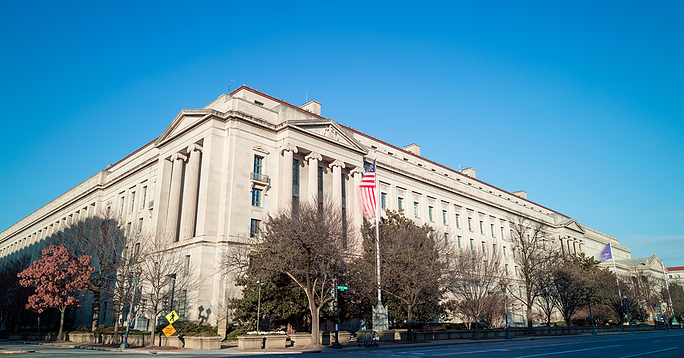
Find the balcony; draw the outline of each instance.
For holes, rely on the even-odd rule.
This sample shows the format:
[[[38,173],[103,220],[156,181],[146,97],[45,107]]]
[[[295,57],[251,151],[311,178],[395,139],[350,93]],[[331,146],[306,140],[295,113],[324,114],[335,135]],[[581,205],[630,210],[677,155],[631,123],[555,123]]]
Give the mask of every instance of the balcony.
[[[252,188],[255,188],[263,190],[267,187],[268,187],[270,183],[270,179],[268,175],[260,174],[262,173],[251,172],[250,175],[250,180]]]

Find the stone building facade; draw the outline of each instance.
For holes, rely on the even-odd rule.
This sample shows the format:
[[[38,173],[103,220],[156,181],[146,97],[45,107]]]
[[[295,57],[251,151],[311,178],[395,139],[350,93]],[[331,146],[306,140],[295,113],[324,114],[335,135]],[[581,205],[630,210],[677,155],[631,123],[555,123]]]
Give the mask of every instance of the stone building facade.
[[[227,278],[215,274],[223,247],[240,241],[256,231],[268,213],[290,205],[291,201],[328,195],[352,216],[356,228],[362,225],[362,211],[357,191],[365,166],[376,157],[379,182],[379,204],[383,209],[402,210],[419,224],[428,223],[444,234],[447,241],[454,246],[491,249],[502,254],[507,273],[514,279],[517,272],[509,247],[509,219],[520,216],[547,225],[565,252],[580,253],[596,256],[611,239],[617,261],[630,259],[631,249],[620,245],[617,239],[581,224],[577,220],[529,200],[525,191],[508,192],[476,178],[475,169],[454,170],[423,157],[417,144],[398,147],[322,116],[320,103],[311,101],[299,107],[244,86],[229,94],[224,94],[202,109],[182,110],[159,137],[60,196],[0,233],[0,260],[24,251],[37,255],[45,238],[70,224],[108,207],[118,214],[130,230],[145,230],[165,236],[186,253],[205,279],[196,306],[213,313],[208,321],[216,325],[219,312],[225,310],[226,299],[240,294]],[[187,319],[197,319],[199,313],[197,309],[189,311]]]

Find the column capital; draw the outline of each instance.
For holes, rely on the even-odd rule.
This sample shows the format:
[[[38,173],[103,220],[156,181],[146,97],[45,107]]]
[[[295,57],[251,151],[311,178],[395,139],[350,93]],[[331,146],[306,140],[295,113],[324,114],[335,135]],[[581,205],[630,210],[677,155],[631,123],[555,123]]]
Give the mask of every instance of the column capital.
[[[291,144],[286,144],[280,148],[281,155],[282,153],[283,155],[285,151],[290,151],[294,153],[298,153],[298,150],[296,146]]]
[[[320,153],[314,152],[312,151],[311,153],[306,156],[305,157],[304,159],[308,161],[308,160],[313,159],[315,159],[319,161],[322,161],[322,156]]]
[[[172,162],[178,160],[186,161],[187,160],[187,156],[181,153],[175,153],[171,156],[171,160]]]
[[[191,152],[195,151],[199,151],[201,152],[203,151],[203,147],[198,144],[195,143],[190,145],[187,150],[188,152],[188,156]]]
[[[361,167],[357,166],[357,167],[350,171],[350,175],[355,176],[353,175],[359,174],[363,175],[364,174],[364,170]]]
[[[343,169],[345,168],[345,164],[341,160],[337,159],[330,163],[328,168],[339,167]]]

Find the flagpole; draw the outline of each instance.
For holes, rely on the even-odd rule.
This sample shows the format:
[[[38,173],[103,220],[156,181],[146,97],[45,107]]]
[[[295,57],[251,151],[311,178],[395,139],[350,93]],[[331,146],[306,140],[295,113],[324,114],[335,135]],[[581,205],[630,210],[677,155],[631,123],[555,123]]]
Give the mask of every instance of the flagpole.
[[[379,304],[381,304],[381,286],[380,263],[380,258],[379,235],[379,202],[378,198],[379,192],[378,180],[377,157],[377,150],[375,150],[375,157],[374,161],[376,166],[375,171],[375,195],[376,211],[375,215],[376,223],[376,255],[377,277],[378,301]]]
[[[623,299],[621,293],[618,276],[617,275],[615,260],[615,258],[613,254],[612,245],[612,240],[609,236],[609,246],[611,255],[611,259],[614,267],[614,272],[616,277],[616,281],[618,290],[619,297],[621,304],[622,306],[623,304]]]

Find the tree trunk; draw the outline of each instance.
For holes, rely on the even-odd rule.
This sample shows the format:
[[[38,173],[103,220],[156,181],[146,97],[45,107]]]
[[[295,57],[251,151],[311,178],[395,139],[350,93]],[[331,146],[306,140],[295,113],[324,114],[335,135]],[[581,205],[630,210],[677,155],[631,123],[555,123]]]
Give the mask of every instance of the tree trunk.
[[[149,333],[150,333],[150,346],[154,345],[155,337],[155,331],[157,323],[157,318],[158,312],[154,312],[151,318]]]
[[[60,340],[64,340],[63,337],[63,330],[65,311],[66,307],[59,307],[60,313],[60,324],[57,339]]]
[[[112,340],[113,344],[118,344],[118,335],[119,323],[120,319],[119,318],[121,309],[121,305],[118,305],[114,312],[115,319],[115,323],[113,335]]]
[[[530,304],[529,303],[526,307],[527,324],[528,328],[528,335],[533,335],[534,333],[531,316],[532,318],[532,305]]]
[[[306,289],[306,293],[309,301],[309,306],[311,314],[311,346],[317,347],[321,346],[319,330],[319,316],[320,312],[318,307],[316,305],[313,297],[313,293]]]
[[[407,328],[408,336],[408,340],[411,341],[412,339],[412,305],[407,305],[407,322],[408,330]]]
[[[93,307],[92,324],[91,331],[94,332],[97,328],[99,324],[100,308],[100,304],[101,292],[98,290],[94,290],[93,295]]]

